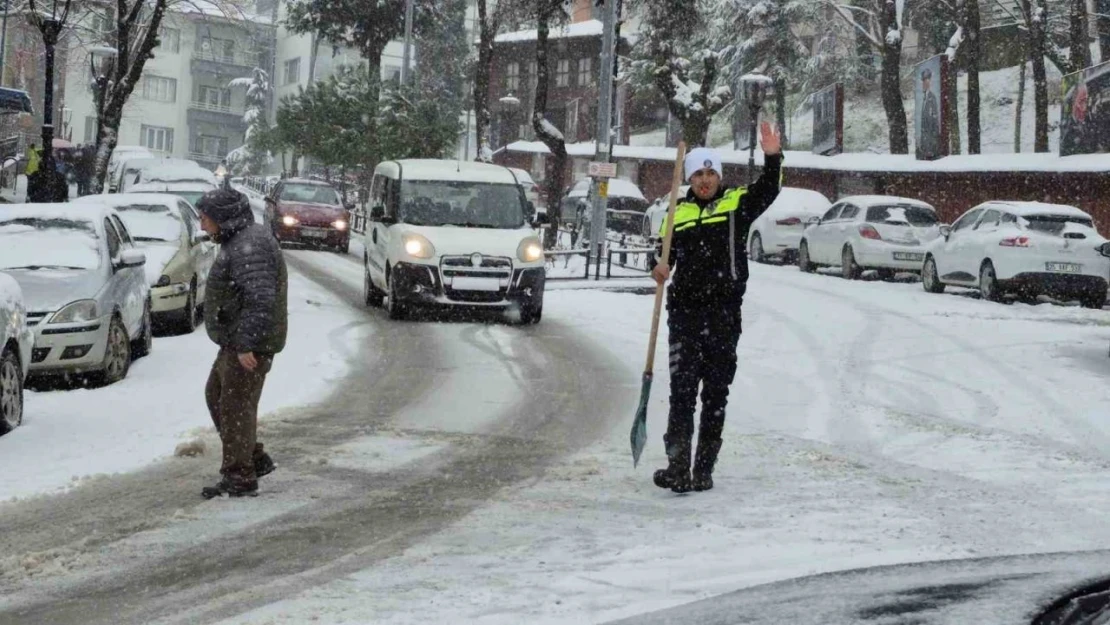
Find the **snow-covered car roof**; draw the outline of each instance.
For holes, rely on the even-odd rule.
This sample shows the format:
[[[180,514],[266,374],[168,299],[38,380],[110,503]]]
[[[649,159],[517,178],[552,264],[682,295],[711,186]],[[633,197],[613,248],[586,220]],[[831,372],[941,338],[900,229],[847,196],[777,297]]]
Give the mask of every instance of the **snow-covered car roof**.
[[[618,178],[609,179],[608,196],[625,197],[647,201],[641,191],[635,184],[630,181]],[[591,180],[587,178],[577,182],[568,193],[566,197],[571,198],[586,197],[590,188]]]
[[[920,200],[895,196],[871,195],[860,195],[840,198],[837,202],[849,202],[862,208],[869,208],[875,206],[882,206],[894,204],[904,204],[922,207],[935,211],[933,206]]]
[[[518,180],[508,167],[493,164],[434,159],[405,159],[382,162],[374,172],[400,177],[406,180],[446,181],[465,182],[482,182],[504,184],[518,184]]]
[[[161,204],[173,209],[181,199],[175,195],[163,193],[143,193],[129,192],[117,194],[101,194],[84,196],[76,199],[71,202],[77,204],[103,204],[114,208],[142,204]]]
[[[775,212],[785,210],[792,210],[822,215],[832,204],[826,196],[814,190],[790,187],[782,187],[778,196],[766,212]]]
[[[197,164],[173,163],[144,168],[140,174],[140,182],[206,182],[216,186],[218,182],[215,175],[210,171],[202,168]]]
[[[1051,214],[1085,218],[1091,220],[1091,215],[1075,206],[1038,202],[1015,201],[991,201],[982,206],[995,206],[1006,210],[1018,216],[1040,215]]]
[[[161,193],[171,191],[194,191],[205,192],[213,190],[218,186],[212,183],[196,181],[168,181],[166,182],[146,182],[133,185],[129,187],[128,193]]]
[[[33,203],[4,205],[0,213],[0,220],[7,220],[23,218],[35,218],[50,217],[61,218],[74,221],[86,221],[97,225],[105,217],[115,212],[111,206],[103,203],[83,203],[71,202],[69,203]]]

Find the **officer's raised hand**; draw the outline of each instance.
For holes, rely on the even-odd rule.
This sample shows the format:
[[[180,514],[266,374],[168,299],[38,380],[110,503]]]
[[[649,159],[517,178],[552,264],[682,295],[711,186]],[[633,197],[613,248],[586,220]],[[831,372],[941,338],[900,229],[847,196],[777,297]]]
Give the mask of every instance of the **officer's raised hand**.
[[[760,130],[761,138],[761,146],[765,155],[777,155],[782,153],[781,143],[781,139],[776,128],[768,122],[762,122]]]

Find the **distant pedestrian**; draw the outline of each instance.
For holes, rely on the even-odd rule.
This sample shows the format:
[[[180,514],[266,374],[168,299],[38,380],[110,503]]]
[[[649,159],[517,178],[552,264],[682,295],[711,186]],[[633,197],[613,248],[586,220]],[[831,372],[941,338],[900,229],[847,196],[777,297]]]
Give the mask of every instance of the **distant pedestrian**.
[[[676,272],[667,292],[670,380],[670,408],[668,425],[664,438],[669,466],[654,473],[654,484],[675,492],[702,491],[713,488],[712,475],[721,446],[729,390],[737,368],[737,346],[741,331],[741,308],[749,275],[744,240],[752,222],[772,204],[780,192],[782,154],[780,138],[770,124],[762,124],[761,141],[765,157],[762,176],[749,187],[726,188],[722,183],[722,158],[714,149],[696,148],[685,157],[684,170],[691,189],[676,205],[669,265],[656,264],[652,276],[662,285]],[[694,415],[700,388],[702,407],[696,454],[691,471],[691,448],[694,431]],[[665,235],[666,220],[659,233]]]
[[[271,368],[274,356],[284,348],[287,332],[287,270],[280,248],[269,230],[256,222],[247,197],[235,190],[221,188],[207,193],[199,199],[196,206],[202,217],[202,227],[221,248],[209,273],[204,314],[208,335],[220,347],[205,389],[206,402],[222,442],[223,454],[221,470],[222,478],[216,485],[203,488],[202,495],[209,499],[226,494],[233,497],[257,495],[258,478],[272,472],[275,464],[257,440],[257,409],[266,376]]]

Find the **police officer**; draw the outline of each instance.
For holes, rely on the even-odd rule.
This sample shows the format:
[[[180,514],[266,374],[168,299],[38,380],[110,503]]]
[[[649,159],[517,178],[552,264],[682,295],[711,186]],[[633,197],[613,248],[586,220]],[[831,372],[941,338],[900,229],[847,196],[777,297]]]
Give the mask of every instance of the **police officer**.
[[[669,464],[654,473],[655,485],[677,492],[702,491],[713,488],[712,474],[721,445],[728,393],[737,367],[736,347],[741,333],[741,306],[749,275],[744,240],[752,222],[768,208],[779,194],[782,158],[780,137],[769,123],[762,124],[760,131],[765,163],[760,179],[749,187],[723,188],[721,156],[712,149],[696,148],[685,157],[684,171],[691,188],[676,206],[669,266],[657,262],[652,275],[661,285],[674,275],[667,293],[671,386],[669,421],[664,438]],[[691,449],[699,384],[701,388],[702,410],[696,455],[691,472]]]

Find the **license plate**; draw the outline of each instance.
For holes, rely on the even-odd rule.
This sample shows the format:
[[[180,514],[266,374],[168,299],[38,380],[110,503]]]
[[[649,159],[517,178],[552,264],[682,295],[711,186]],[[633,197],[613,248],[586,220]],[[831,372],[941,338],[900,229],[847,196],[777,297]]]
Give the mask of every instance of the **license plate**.
[[[459,276],[452,279],[452,287],[454,290],[467,291],[473,291],[494,292],[500,290],[500,281],[496,278],[484,278],[464,276]]]
[[[318,229],[302,228],[300,232],[301,236],[312,238],[322,239],[328,237],[328,231],[324,229]]]
[[[1079,273],[1082,269],[1082,265],[1073,263],[1047,262],[1046,265],[1046,270],[1050,272],[1071,273]]]
[[[898,252],[894,252],[893,255],[894,260],[909,261],[923,261],[924,257],[923,253]]]

